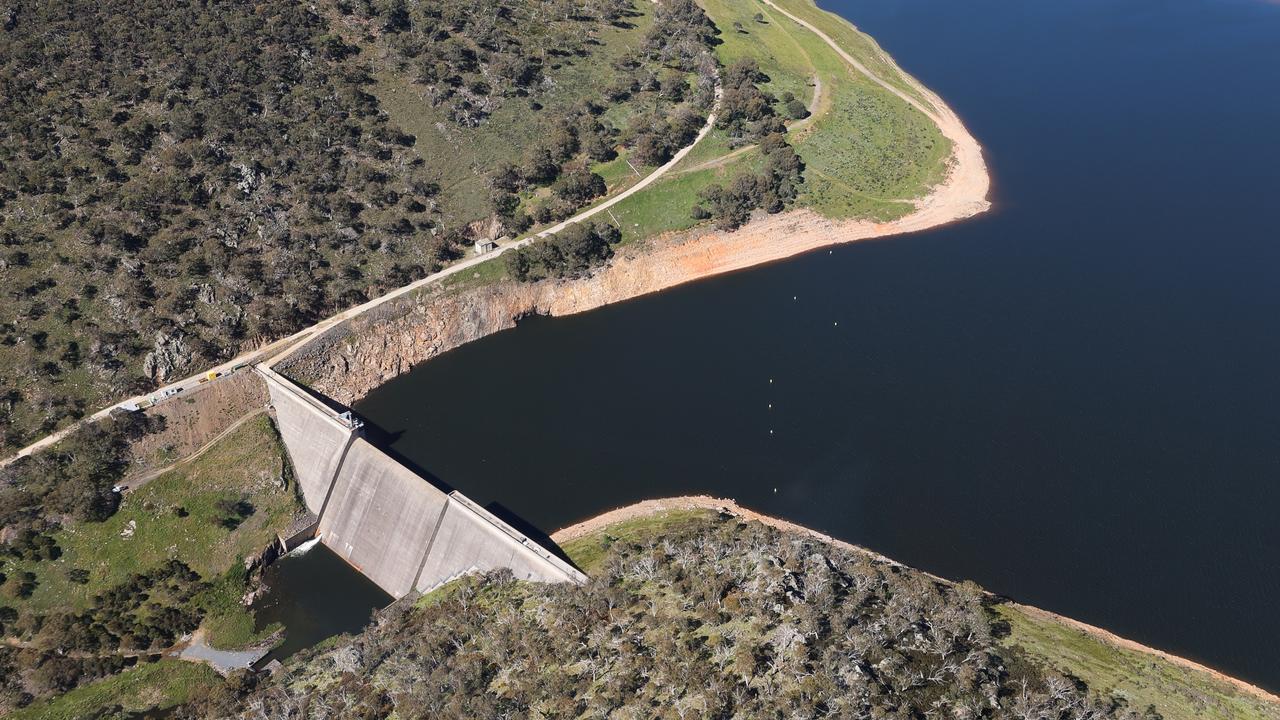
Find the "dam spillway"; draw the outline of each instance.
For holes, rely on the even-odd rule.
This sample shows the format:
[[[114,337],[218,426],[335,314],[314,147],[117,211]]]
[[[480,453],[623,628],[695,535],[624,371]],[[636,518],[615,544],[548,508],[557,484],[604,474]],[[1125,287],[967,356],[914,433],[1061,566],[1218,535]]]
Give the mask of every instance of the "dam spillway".
[[[358,424],[322,403],[287,378],[262,365],[254,369],[265,379],[283,440],[291,459],[305,506],[319,517],[317,530],[320,541],[396,599],[415,591],[424,593],[462,575],[506,568],[518,579],[543,582],[585,582],[584,574],[458,492],[444,492],[360,437]]]

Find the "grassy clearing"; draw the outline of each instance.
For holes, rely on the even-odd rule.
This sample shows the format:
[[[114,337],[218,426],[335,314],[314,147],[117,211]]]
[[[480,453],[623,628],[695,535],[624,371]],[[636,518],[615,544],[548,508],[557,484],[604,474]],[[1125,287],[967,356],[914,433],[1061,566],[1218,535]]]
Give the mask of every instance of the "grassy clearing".
[[[506,261],[505,257],[499,256],[474,266],[463,273],[458,273],[447,278],[441,283],[441,289],[446,292],[465,290],[498,282],[508,278]],[[431,292],[433,288],[427,288],[419,292]]]
[[[775,4],[792,14],[812,24],[831,38],[872,73],[912,97],[923,102],[928,102],[905,78],[874,39],[860,31],[848,21],[835,14],[822,10],[811,0],[774,0]],[[779,21],[795,26],[789,19],[780,17]]]
[[[646,173],[644,167],[638,166],[634,169],[628,163],[628,153],[624,148],[615,159],[607,162],[597,163],[591,166],[590,170],[603,178],[608,189],[608,194],[612,195],[623,190],[643,178]]]
[[[854,69],[817,35],[767,7],[766,16],[791,30],[792,36],[823,81],[824,101],[809,126],[792,141],[806,164],[806,185],[799,202],[834,220],[861,217],[885,221],[906,214],[914,207],[907,200],[924,195],[931,186],[943,180],[950,144],[927,116]],[[874,61],[880,53],[871,41],[834,16],[819,12],[821,18],[807,17],[879,77],[900,88],[910,87],[889,64]],[[806,17],[796,6],[806,3],[779,3],[790,12]]]
[[[379,72],[371,90],[395,124],[418,139],[414,149],[440,177],[441,199],[446,216],[457,222],[476,220],[488,215],[488,193],[484,184],[484,171],[503,161],[520,162],[522,154],[537,141],[547,136],[567,109],[584,100],[602,101],[598,92],[616,81],[621,74],[613,68],[614,60],[639,47],[652,24],[653,3],[636,2],[635,15],[626,19],[631,28],[607,27],[601,32],[590,58],[560,58],[548,72],[550,89],[537,95],[541,110],[533,110],[527,100],[509,97],[480,127],[462,128],[447,119],[440,110],[422,98],[420,89],[407,79],[392,72]],[[603,117],[618,127],[624,127],[637,108],[626,102],[609,107]]]
[[[622,234],[622,242],[627,243],[646,238],[663,232],[690,228],[698,223],[689,214],[697,199],[697,193],[713,182],[729,180],[737,167],[736,162],[719,168],[698,171],[671,176],[622,201],[610,209],[612,216],[606,213],[606,217],[617,222]]]
[[[715,54],[724,65],[745,57],[753,58],[770,79],[762,88],[778,97],[789,91],[808,105],[813,97],[815,76],[822,84],[822,93],[813,118],[789,138],[806,164],[805,183],[798,204],[833,219],[866,218],[884,222],[905,215],[915,207],[910,200],[921,196],[944,177],[950,144],[926,115],[855,70],[818,36],[757,0],[705,0],[704,8],[722,32]],[[759,157],[754,151],[742,152],[713,167],[701,167],[734,151],[727,137],[719,129],[709,134],[668,176],[613,208],[613,215],[622,228],[624,241],[632,241],[668,231],[688,229],[698,224],[689,215],[698,192],[714,182],[726,182],[752,167]],[[881,56],[873,41],[842,22],[799,1],[782,5],[800,16],[805,5],[824,19],[809,18],[881,77],[904,90],[911,87]],[[753,19],[757,12],[766,20],[762,23]],[[745,32],[733,29],[736,21]]]
[[[697,522],[705,522],[717,516],[715,511],[704,509],[666,511],[611,524],[602,529],[565,543],[561,547],[573,563],[585,573],[591,574],[597,570],[610,545],[617,542],[644,543],[653,538],[667,533],[674,528]]]
[[[930,187],[943,179],[950,144],[927,117],[882,88],[849,81],[847,77],[837,81],[830,112],[815,120],[811,130],[795,145],[806,164],[806,187],[801,202],[832,218],[865,217],[887,219],[910,210],[911,205],[901,201],[923,195]]]
[[[210,668],[204,665],[173,659],[166,659],[153,663],[143,664],[118,675],[89,684],[57,697],[37,702],[7,716],[13,720],[77,720],[95,716],[109,708],[119,707],[129,713],[166,709],[186,702],[200,690],[213,688],[222,684],[222,679]]]
[[[702,4],[708,15],[721,31],[721,44],[716,47],[716,55],[725,66],[743,58],[753,58],[769,78],[768,82],[761,84],[761,89],[780,97],[785,92],[790,92],[807,104],[813,93],[809,83],[816,71],[804,45],[798,41],[800,29],[790,22],[783,23],[769,17],[769,7],[752,0],[703,0]],[[766,17],[766,21],[762,23],[753,20],[756,12]],[[743,26],[743,32],[735,29],[734,22]]]
[[[999,617],[1009,623],[1011,634],[1002,641],[1006,646],[1019,647],[1032,656],[1085,681],[1093,690],[1125,698],[1131,707],[1141,709],[1153,705],[1166,720],[1280,720],[1280,707],[1268,704],[1204,673],[1180,666],[1147,653],[1117,647],[1052,619],[1030,614],[1010,604],[996,607]]]
[[[102,523],[75,523],[54,535],[63,555],[55,561],[32,563],[23,568],[37,574],[37,589],[24,603],[31,610],[82,609],[91,605],[93,596],[124,581],[128,576],[154,568],[172,558],[180,559],[207,580],[220,578],[243,558],[262,550],[274,539],[277,530],[288,525],[301,509],[292,484],[287,482],[284,451],[270,419],[264,415],[242,426],[199,458],[157,478],[127,495],[118,513]],[[222,506],[243,501],[253,510],[232,529]],[[72,568],[88,570],[88,583],[74,583],[67,575]]]

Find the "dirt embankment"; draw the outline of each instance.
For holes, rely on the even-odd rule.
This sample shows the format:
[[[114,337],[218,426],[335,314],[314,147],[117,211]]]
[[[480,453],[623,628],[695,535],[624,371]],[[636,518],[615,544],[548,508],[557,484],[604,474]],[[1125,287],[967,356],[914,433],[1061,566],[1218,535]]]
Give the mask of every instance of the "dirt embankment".
[[[705,232],[674,234],[623,248],[608,266],[583,279],[523,284],[509,281],[463,290],[424,289],[421,293],[396,300],[330,330],[293,353],[277,369],[304,382],[325,395],[349,405],[383,383],[448,350],[515,325],[519,318],[533,314],[561,316],[585,311],[696,280],[783,259],[826,246],[923,229],[960,217],[928,205],[900,220],[883,224],[866,221],[832,222],[807,209],[759,218],[733,233]],[[970,215],[987,208],[984,200],[967,208]]]
[[[267,405],[268,397],[265,385],[255,373],[247,368],[233,374],[198,386],[178,397],[172,398],[146,411],[148,418],[163,418],[164,429],[140,439],[130,446],[131,465],[125,479],[127,483],[180,459],[189,457],[243,417]]]

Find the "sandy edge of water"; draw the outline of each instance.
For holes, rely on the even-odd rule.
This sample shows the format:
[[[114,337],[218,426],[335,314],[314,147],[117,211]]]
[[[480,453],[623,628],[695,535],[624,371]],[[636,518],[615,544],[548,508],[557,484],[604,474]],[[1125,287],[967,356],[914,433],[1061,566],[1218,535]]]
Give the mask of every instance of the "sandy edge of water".
[[[606,512],[552,533],[550,538],[559,545],[600,531],[614,524],[670,511],[704,509],[725,513],[749,521],[755,521],[780,530],[802,534],[831,545],[872,557],[877,560],[906,567],[901,563],[861,546],[840,540],[815,530],[775,517],[762,514],[743,507],[731,499],[697,495],[646,500]],[[1123,649],[1149,654],[1181,667],[1208,675],[1215,679],[1266,702],[1280,704],[1280,697],[1261,688],[1191,660],[1156,649],[1122,637],[1104,629],[1055,613],[1020,603],[1009,603],[1032,616],[1051,620],[1085,633],[1107,644]],[[953,581],[926,573],[950,585]]]

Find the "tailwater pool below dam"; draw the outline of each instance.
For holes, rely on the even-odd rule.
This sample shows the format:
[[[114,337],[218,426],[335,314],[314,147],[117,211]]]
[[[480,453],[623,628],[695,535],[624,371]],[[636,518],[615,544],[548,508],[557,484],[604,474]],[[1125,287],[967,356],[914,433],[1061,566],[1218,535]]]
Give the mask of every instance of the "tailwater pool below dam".
[[[538,318],[446,354],[379,388],[355,406],[376,441],[483,505],[497,505],[545,533],[618,506],[651,497],[708,493],[817,529],[945,577],[973,579],[990,589],[1209,665],[1274,691],[1280,690],[1280,562],[1280,280],[1276,200],[1280,195],[1280,94],[1273,89],[1280,56],[1280,5],[1259,0],[1026,3],[1013,0],[834,0],[820,4],[849,18],[955,109],[984,147],[994,182],[994,210],[973,220],[925,233],[843,246],[566,318]],[[275,608],[334,591],[343,601],[317,610],[314,639],[360,626],[379,597],[352,589],[353,570],[321,548],[280,564]]]

